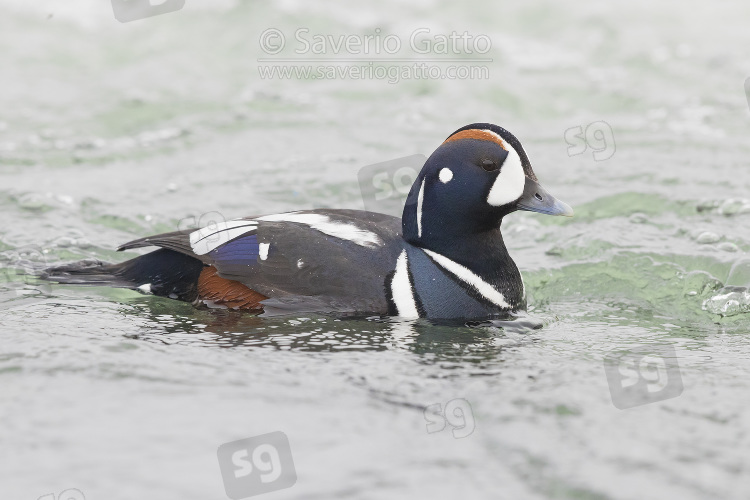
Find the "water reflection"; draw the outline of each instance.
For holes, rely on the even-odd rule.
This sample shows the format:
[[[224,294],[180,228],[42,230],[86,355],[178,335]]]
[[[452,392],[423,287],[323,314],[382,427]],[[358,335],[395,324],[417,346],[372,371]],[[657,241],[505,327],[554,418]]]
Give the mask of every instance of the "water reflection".
[[[146,327],[134,337],[168,344],[177,343],[202,344],[228,348],[247,347],[318,352],[404,350],[418,354],[431,362],[450,360],[478,361],[496,358],[498,352],[509,345],[518,344],[525,335],[542,327],[542,322],[524,315],[478,322],[455,321],[411,320],[390,317],[336,316],[305,313],[287,316],[260,317],[234,311],[197,309],[187,304],[176,303],[155,297],[139,297],[129,301],[128,305],[122,308],[122,313],[146,319]]]

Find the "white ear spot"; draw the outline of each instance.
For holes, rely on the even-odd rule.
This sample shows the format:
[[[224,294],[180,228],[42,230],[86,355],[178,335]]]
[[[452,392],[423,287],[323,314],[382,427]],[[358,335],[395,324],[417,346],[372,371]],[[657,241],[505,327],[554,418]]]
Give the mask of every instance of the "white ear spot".
[[[519,156],[513,147],[509,147],[507,156],[496,179],[489,192],[487,199],[487,203],[492,206],[501,206],[517,200],[523,193],[525,185],[525,176],[521,160]]]
[[[440,170],[439,174],[439,178],[442,183],[448,183],[453,177],[453,171],[447,168],[444,168]]]

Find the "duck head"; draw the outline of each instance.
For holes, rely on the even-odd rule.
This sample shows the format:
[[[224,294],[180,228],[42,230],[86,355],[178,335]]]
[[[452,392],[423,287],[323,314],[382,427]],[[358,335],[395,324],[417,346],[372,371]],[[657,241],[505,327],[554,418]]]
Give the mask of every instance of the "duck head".
[[[427,160],[410,190],[402,217],[403,237],[410,243],[420,246],[429,246],[430,242],[490,231],[499,228],[504,216],[518,210],[532,211],[552,215],[573,216],[573,211],[570,206],[551,195],[540,185],[520,141],[504,128],[488,123],[475,123],[458,129],[445,140]]]

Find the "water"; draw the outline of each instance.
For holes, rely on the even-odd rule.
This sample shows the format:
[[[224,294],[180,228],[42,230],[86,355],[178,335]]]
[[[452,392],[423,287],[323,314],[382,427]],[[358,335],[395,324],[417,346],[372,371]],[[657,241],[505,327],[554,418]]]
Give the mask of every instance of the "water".
[[[748,104],[742,87],[750,68],[746,57],[748,5],[636,1],[618,6],[589,2],[466,5],[428,0],[360,8],[333,2],[280,2],[275,10],[249,3],[189,1],[181,12],[125,24],[115,22],[108,2],[5,2],[0,3],[0,205],[1,209],[0,349],[0,491],[6,498],[33,499],[75,487],[87,498],[226,498],[216,452],[221,444],[277,431],[287,434],[297,475],[295,486],[272,493],[276,498],[741,499],[750,497],[748,294],[750,279]],[[529,297],[528,317],[513,324],[439,324],[379,318],[339,318],[309,314],[265,319],[213,311],[121,290],[42,286],[17,269],[85,258],[122,259],[115,246],[131,239],[192,224],[211,212],[230,217],[316,207],[362,208],[357,171],[367,165],[432,151],[446,135],[464,124],[484,120],[498,123],[521,137],[544,187],[576,208],[574,220],[515,213],[503,223],[505,239],[524,276]],[[300,26],[321,34],[396,33],[405,43],[415,28],[488,35],[492,42],[489,80],[420,80],[260,79],[258,36],[268,28],[280,29],[290,40]],[[620,411],[614,403],[603,361],[615,353],[665,345],[676,354],[642,367],[645,381],[664,383],[664,371],[648,372],[653,366],[678,370],[683,390],[664,389],[671,398]],[[424,408],[461,406],[463,417],[432,433]]]

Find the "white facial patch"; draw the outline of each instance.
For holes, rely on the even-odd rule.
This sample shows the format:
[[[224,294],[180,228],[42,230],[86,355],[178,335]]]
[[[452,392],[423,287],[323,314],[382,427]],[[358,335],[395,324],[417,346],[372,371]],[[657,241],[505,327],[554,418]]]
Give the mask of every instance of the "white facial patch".
[[[321,214],[291,212],[289,213],[276,214],[259,217],[254,220],[273,222],[293,222],[307,225],[311,228],[333,237],[349,241],[361,246],[371,248],[382,246],[383,242],[375,233],[358,227],[348,222],[341,222],[332,220],[329,216]]]
[[[509,152],[502,166],[499,174],[489,192],[487,200],[488,204],[495,206],[501,206],[516,200],[522,195],[525,185],[525,175],[520,157],[513,146],[509,144],[498,134],[490,130],[482,130],[493,135],[503,146]]]
[[[408,274],[408,261],[405,249],[398,257],[394,274],[391,283],[391,292],[393,303],[395,304],[398,316],[410,318],[419,318],[419,315],[414,297],[414,292]]]
[[[487,203],[493,206],[501,206],[517,200],[523,194],[525,183],[525,176],[521,160],[518,154],[512,146],[505,145],[508,149],[508,154],[501,167],[500,172],[493,184],[488,194]]]
[[[421,237],[422,231],[422,208],[424,195],[424,191],[425,179],[423,179],[420,188],[418,195],[417,206],[417,221],[418,237],[422,238]]]
[[[439,179],[441,182],[445,184],[449,182],[453,177],[453,171],[447,168],[442,168],[439,173]]]
[[[246,233],[255,231],[257,228],[257,222],[246,220],[232,220],[213,223],[203,228],[192,232],[189,236],[191,248],[196,255],[205,255],[225,243]]]

